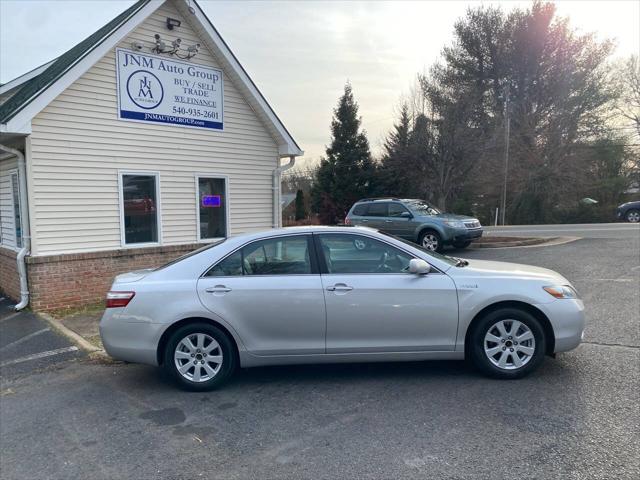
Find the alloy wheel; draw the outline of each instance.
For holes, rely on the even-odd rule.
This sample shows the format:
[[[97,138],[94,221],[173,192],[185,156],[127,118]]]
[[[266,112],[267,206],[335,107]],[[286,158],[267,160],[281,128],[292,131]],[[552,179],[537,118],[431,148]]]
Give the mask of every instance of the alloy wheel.
[[[632,211],[627,214],[627,220],[632,223],[636,223],[640,222],[640,211]]]
[[[223,361],[223,355],[222,350],[219,344],[214,338],[207,334],[203,333],[193,333],[188,335],[178,342],[174,354],[174,363],[177,370],[182,377],[192,382],[199,383],[209,381],[220,371]]]
[[[428,233],[424,235],[422,242],[422,246],[427,249],[431,251],[435,251],[438,249],[439,245],[439,240],[434,234]]]
[[[535,350],[535,338],[529,327],[525,324],[517,320],[500,320],[492,325],[488,330],[484,338],[484,350],[487,357],[493,365],[501,369],[508,370],[513,370],[521,368],[529,362],[533,357]]]

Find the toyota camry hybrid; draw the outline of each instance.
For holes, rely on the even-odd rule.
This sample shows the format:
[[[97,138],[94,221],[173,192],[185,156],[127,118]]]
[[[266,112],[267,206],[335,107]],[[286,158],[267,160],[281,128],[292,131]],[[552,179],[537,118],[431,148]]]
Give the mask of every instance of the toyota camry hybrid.
[[[288,228],[233,237],[211,244],[159,268],[132,272],[117,276],[108,294],[99,330],[106,350],[115,359],[161,366],[183,387],[194,390],[207,390],[224,383],[238,367],[312,363],[466,359],[489,376],[508,379],[522,377],[537,368],[546,356],[576,348],[582,339],[585,322],[583,302],[567,279],[552,270],[523,265],[479,260],[463,260],[435,253],[405,240],[364,227],[317,227]]]

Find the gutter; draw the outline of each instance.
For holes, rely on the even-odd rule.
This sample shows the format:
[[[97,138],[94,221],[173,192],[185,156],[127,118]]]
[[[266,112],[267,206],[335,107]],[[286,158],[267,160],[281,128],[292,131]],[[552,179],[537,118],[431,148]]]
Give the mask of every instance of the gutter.
[[[281,225],[281,210],[280,206],[281,190],[281,173],[293,167],[295,163],[295,156],[291,155],[289,158],[289,164],[278,166],[273,172],[273,225],[272,223],[273,228],[279,228]],[[280,161],[278,158],[278,165]]]
[[[13,308],[17,311],[24,309],[29,303],[29,293],[25,257],[30,254],[31,239],[27,207],[28,203],[26,173],[26,164],[24,154],[18,150],[0,144],[0,150],[12,154],[17,157],[18,161],[19,201],[22,241],[22,247],[19,251],[17,257],[17,265],[20,282],[20,302]]]

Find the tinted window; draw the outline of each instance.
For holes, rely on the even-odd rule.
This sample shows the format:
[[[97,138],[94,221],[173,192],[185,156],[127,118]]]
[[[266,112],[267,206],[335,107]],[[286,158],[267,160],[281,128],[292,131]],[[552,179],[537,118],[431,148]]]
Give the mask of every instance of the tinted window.
[[[412,256],[388,244],[364,236],[345,234],[325,234],[320,236],[320,243],[327,267],[328,273],[340,274],[381,273],[403,273],[407,271]]]
[[[367,208],[367,204],[362,204],[355,206],[352,213],[353,215],[362,216],[366,215]]]
[[[153,175],[128,175],[124,174],[122,178],[123,215],[126,244],[149,243],[158,243],[157,199],[156,184],[156,177]]]
[[[208,239],[221,238],[227,236],[226,205],[226,186],[224,178],[209,178],[199,177],[198,182],[199,216],[200,239]]]
[[[402,215],[402,213],[409,211],[401,204],[397,203],[390,203],[389,206],[388,216],[393,217],[398,217]]]
[[[308,274],[312,273],[307,236],[291,236],[253,242],[223,260],[210,269],[205,276],[276,275],[283,275]]]
[[[387,203],[379,202],[374,203],[370,203],[368,207],[367,216],[375,216],[386,217],[388,212]]]

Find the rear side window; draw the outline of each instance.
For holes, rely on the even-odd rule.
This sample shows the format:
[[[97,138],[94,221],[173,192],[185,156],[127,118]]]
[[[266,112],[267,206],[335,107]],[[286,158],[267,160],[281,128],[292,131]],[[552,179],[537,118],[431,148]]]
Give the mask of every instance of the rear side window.
[[[352,214],[358,216],[365,216],[367,211],[367,204],[359,204],[354,207]]]
[[[379,202],[377,203],[373,203],[369,204],[368,213],[367,211],[367,216],[373,216],[384,217],[388,216],[388,203]]]
[[[268,275],[295,275],[312,273],[311,256],[310,257],[308,236],[289,236],[256,241],[249,244],[221,261],[210,269],[204,276],[245,276]]]

